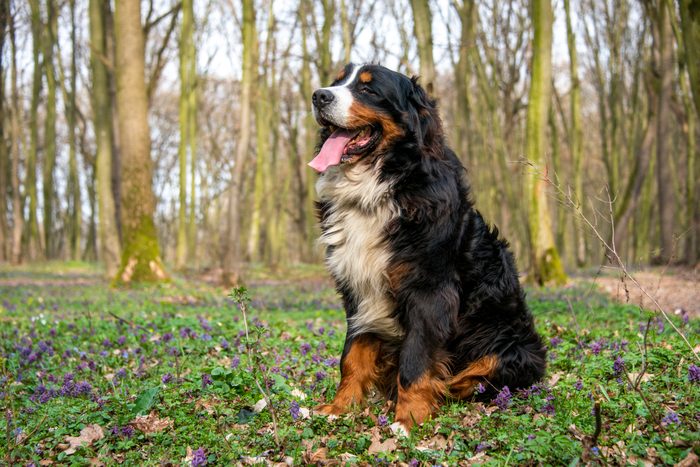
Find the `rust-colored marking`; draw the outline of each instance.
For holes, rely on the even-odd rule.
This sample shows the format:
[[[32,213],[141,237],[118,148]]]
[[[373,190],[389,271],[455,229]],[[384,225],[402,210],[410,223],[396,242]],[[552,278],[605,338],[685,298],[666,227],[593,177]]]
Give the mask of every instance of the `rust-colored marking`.
[[[468,367],[452,377],[449,383],[450,393],[457,398],[465,398],[473,395],[475,389],[478,384],[486,379],[492,378],[499,364],[499,360],[497,356],[493,355],[488,355],[470,364]]]
[[[446,364],[439,362],[436,366],[410,385],[408,388],[404,388],[399,381],[398,386],[398,395],[395,421],[400,422],[408,431],[415,424],[422,424],[438,407],[447,391],[446,378],[449,372]]]
[[[375,125],[379,124],[382,128],[382,140],[379,147],[385,146],[405,135],[397,123],[389,116],[368,107],[355,100],[350,107],[348,122],[348,127],[357,128],[368,125]]]
[[[332,403],[320,406],[317,411],[326,414],[338,415],[345,412],[351,404],[361,403],[368,390],[376,381],[379,374],[377,361],[382,342],[373,336],[361,335],[354,340],[342,364],[342,374],[340,383],[334,399]]]
[[[395,263],[388,268],[387,273],[387,277],[390,290],[394,292],[397,291],[404,278],[411,272],[412,268],[411,264],[405,263]]]
[[[367,83],[371,81],[372,80],[372,76],[371,72],[367,71],[363,71],[365,72],[360,73],[359,78],[362,83]]]
[[[335,78],[335,81],[339,81],[343,79],[346,75],[345,69],[341,69],[338,73]]]

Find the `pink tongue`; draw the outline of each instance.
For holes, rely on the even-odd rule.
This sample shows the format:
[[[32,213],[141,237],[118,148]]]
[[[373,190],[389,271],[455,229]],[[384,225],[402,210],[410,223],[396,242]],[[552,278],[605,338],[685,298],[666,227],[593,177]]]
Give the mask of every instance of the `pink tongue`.
[[[345,147],[349,141],[359,133],[359,130],[354,130],[336,129],[325,142],[318,154],[308,165],[321,173],[325,172],[329,166],[337,165],[340,163]]]

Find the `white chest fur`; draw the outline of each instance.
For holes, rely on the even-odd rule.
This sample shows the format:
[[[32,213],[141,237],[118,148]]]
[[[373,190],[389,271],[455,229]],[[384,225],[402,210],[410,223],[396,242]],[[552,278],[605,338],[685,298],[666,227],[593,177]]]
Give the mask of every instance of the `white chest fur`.
[[[330,251],[325,262],[332,274],[352,290],[357,300],[357,311],[350,320],[348,332],[354,334],[373,332],[389,337],[398,337],[404,332],[392,315],[396,305],[389,292],[386,273],[390,257],[390,253],[385,238],[385,227],[399,213],[390,198],[391,185],[377,179],[375,170],[357,164],[349,168],[332,167],[319,178],[316,187],[320,199],[332,203],[323,225],[324,232],[318,242]]]

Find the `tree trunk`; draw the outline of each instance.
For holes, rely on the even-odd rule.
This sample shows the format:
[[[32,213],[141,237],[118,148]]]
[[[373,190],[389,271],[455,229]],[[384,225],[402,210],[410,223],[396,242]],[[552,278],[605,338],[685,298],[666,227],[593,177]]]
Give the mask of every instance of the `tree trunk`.
[[[25,183],[25,188],[29,198],[29,213],[26,239],[28,255],[30,260],[35,260],[43,256],[42,241],[39,231],[38,218],[37,214],[38,208],[37,171],[37,164],[39,148],[39,124],[38,109],[41,92],[43,69],[41,57],[42,43],[42,30],[43,26],[40,13],[39,0],[30,0],[33,56],[33,67],[32,92],[30,114],[30,148],[27,160],[27,173]]]
[[[460,4],[455,3],[461,24],[461,34],[459,48],[458,60],[455,70],[455,79],[457,94],[457,107],[459,116],[457,120],[458,129],[457,138],[457,146],[459,150],[459,157],[464,161],[470,161],[473,149],[470,143],[472,129],[470,125],[472,110],[470,82],[472,77],[470,58],[475,47],[476,17],[476,5],[474,0],[465,0]]]
[[[187,170],[188,150],[192,151],[190,157],[194,158],[195,147],[190,139],[194,133],[190,126],[195,122],[191,115],[196,112],[196,103],[193,97],[195,80],[194,72],[196,59],[194,45],[194,21],[193,0],[183,0],[183,14],[179,48],[180,58],[180,74],[181,88],[179,108],[180,128],[180,139],[178,152],[179,160],[179,204],[176,254],[176,269],[183,269],[187,260],[188,238],[187,232],[188,228],[187,215]]]
[[[345,65],[351,62],[352,44],[352,30],[350,20],[348,14],[348,9],[347,0],[340,0],[341,2],[340,6],[341,16],[341,24],[343,43],[343,61]]]
[[[90,46],[91,54],[90,58],[92,73],[92,97],[96,146],[95,176],[97,189],[99,237],[101,259],[104,263],[106,272],[109,277],[114,277],[118,271],[121,255],[121,250],[117,227],[117,216],[112,186],[113,148],[112,121],[112,101],[110,95],[108,69],[103,61],[108,57],[106,30],[105,24],[109,11],[109,0],[90,0],[89,6],[90,26]]]
[[[565,13],[566,17],[567,43],[570,61],[569,66],[571,84],[570,99],[570,120],[569,143],[571,150],[575,201],[582,206],[584,201],[583,184],[583,134],[581,120],[581,88],[578,70],[578,55],[576,45],[576,39],[571,20],[570,0],[564,0]],[[576,264],[580,267],[584,266],[586,262],[586,237],[581,219],[576,219],[575,223],[574,234]]]
[[[431,96],[434,92],[435,69],[433,55],[432,22],[432,17],[428,0],[411,0],[411,5],[413,13],[414,25],[414,32],[416,37],[420,66],[420,81],[422,85]]]
[[[17,74],[17,53],[14,16],[10,17],[10,40],[12,48],[11,60],[12,84],[12,147],[11,177],[12,193],[12,200],[13,222],[11,260],[12,264],[20,264],[22,257],[22,235],[24,224],[24,218],[22,206],[22,201],[20,189],[20,159],[21,151],[20,142],[24,141],[24,135],[21,123],[23,119],[21,114],[22,108],[20,104]]]
[[[689,236],[686,251],[686,260],[691,265],[700,260],[700,187],[698,181],[700,168],[697,162],[697,150],[695,145],[697,129],[696,124],[700,115],[700,51],[697,45],[700,41],[700,0],[679,0],[680,22],[684,47],[683,48],[687,70],[690,79],[681,78],[681,84],[687,116],[688,126],[687,130],[688,150],[686,199],[686,215],[688,223]],[[690,115],[691,110],[688,104],[688,98],[691,92],[694,104],[695,116]]]
[[[547,175],[547,169],[544,157],[546,149],[545,133],[551,96],[551,56],[552,34],[552,11],[551,0],[531,0],[532,20],[534,28],[531,80],[528,103],[526,140],[526,155],[533,168],[528,175],[529,221],[532,256],[532,277],[539,285],[551,282],[559,284],[566,282],[566,276],[552,234],[552,225],[546,191],[546,181],[541,178]]]
[[[693,95],[696,114],[700,117],[700,48],[696,45],[700,43],[700,0],[679,0],[679,7],[684,43],[689,45],[683,49],[685,49],[686,60],[690,77],[690,85]]]
[[[57,149],[56,144],[56,75],[54,63],[54,48],[57,37],[57,12],[54,0],[46,0],[47,18],[46,36],[44,40],[44,58],[43,63],[47,86],[47,96],[44,141],[45,152],[42,166],[43,178],[43,209],[44,241],[46,257],[50,259],[56,256],[57,241],[53,231],[54,227],[54,209],[55,187],[54,173],[55,169]]]
[[[71,85],[67,107],[67,119],[69,135],[69,161],[68,192],[70,224],[69,228],[70,238],[70,251],[71,259],[76,260],[80,260],[81,256],[81,233],[82,227],[81,198],[79,176],[78,171],[76,135],[76,121],[77,109],[76,105],[77,81],[77,70],[76,59],[78,53],[76,49],[77,44],[76,35],[75,0],[70,0],[71,28],[71,42],[72,46],[71,63],[71,73],[70,77]]]
[[[117,102],[119,118],[119,131],[121,154],[122,224],[124,245],[120,269],[115,279],[116,283],[127,284],[132,282],[157,281],[168,278],[162,265],[154,219],[155,201],[152,189],[152,161],[150,155],[150,136],[144,68],[144,47],[139,0],[117,0],[115,6],[116,65],[117,81]]]
[[[657,260],[664,263],[669,261],[675,256],[673,235],[675,222],[675,204],[671,174],[672,154],[669,150],[668,141],[670,134],[671,112],[670,105],[673,94],[674,58],[673,53],[673,39],[667,7],[663,1],[658,2],[655,25],[658,31],[655,35],[657,54],[658,98],[656,127],[657,185],[660,237],[660,250]]]
[[[232,177],[232,181],[229,191],[226,244],[224,249],[222,279],[223,283],[227,285],[237,284],[241,281],[243,268],[241,224],[242,218],[241,212],[243,207],[241,202],[242,194],[243,171],[250,144],[253,83],[253,79],[256,75],[254,66],[255,48],[257,42],[255,20],[255,8],[253,0],[242,0],[243,10],[242,35],[243,39],[243,56],[240,107],[240,133],[236,148],[236,154]]]
[[[6,71],[7,67],[4,61],[5,55],[5,48],[6,32],[10,17],[9,6],[9,2],[5,1],[0,3],[0,196],[2,197],[0,201],[0,262],[5,262],[9,255],[8,242],[7,205],[6,200],[9,194],[7,175],[9,174],[10,164],[10,149],[6,141],[8,139],[6,135],[7,131],[5,125],[10,121],[4,117],[9,113],[5,107],[5,102],[9,102],[5,95],[6,88],[5,83]]]

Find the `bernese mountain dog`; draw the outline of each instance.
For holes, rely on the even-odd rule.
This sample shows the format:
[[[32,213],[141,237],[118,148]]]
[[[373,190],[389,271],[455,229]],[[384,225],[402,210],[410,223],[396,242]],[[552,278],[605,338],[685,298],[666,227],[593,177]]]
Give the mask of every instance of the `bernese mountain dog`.
[[[343,299],[347,317],[347,333],[341,359],[341,380],[333,401],[316,409],[322,414],[339,415],[362,401],[372,386],[395,404],[394,431],[405,434],[431,416],[445,398],[491,397],[503,387],[521,388],[530,386],[544,376],[546,350],[535,329],[508,244],[498,237],[498,231],[489,227],[472,203],[462,164],[446,144],[436,104],[414,79],[375,64],[356,65],[348,64],[330,86],[316,90],[312,96],[315,119],[322,126],[316,157],[308,164],[320,173],[316,186],[321,229],[320,244],[325,247],[326,264]]]

